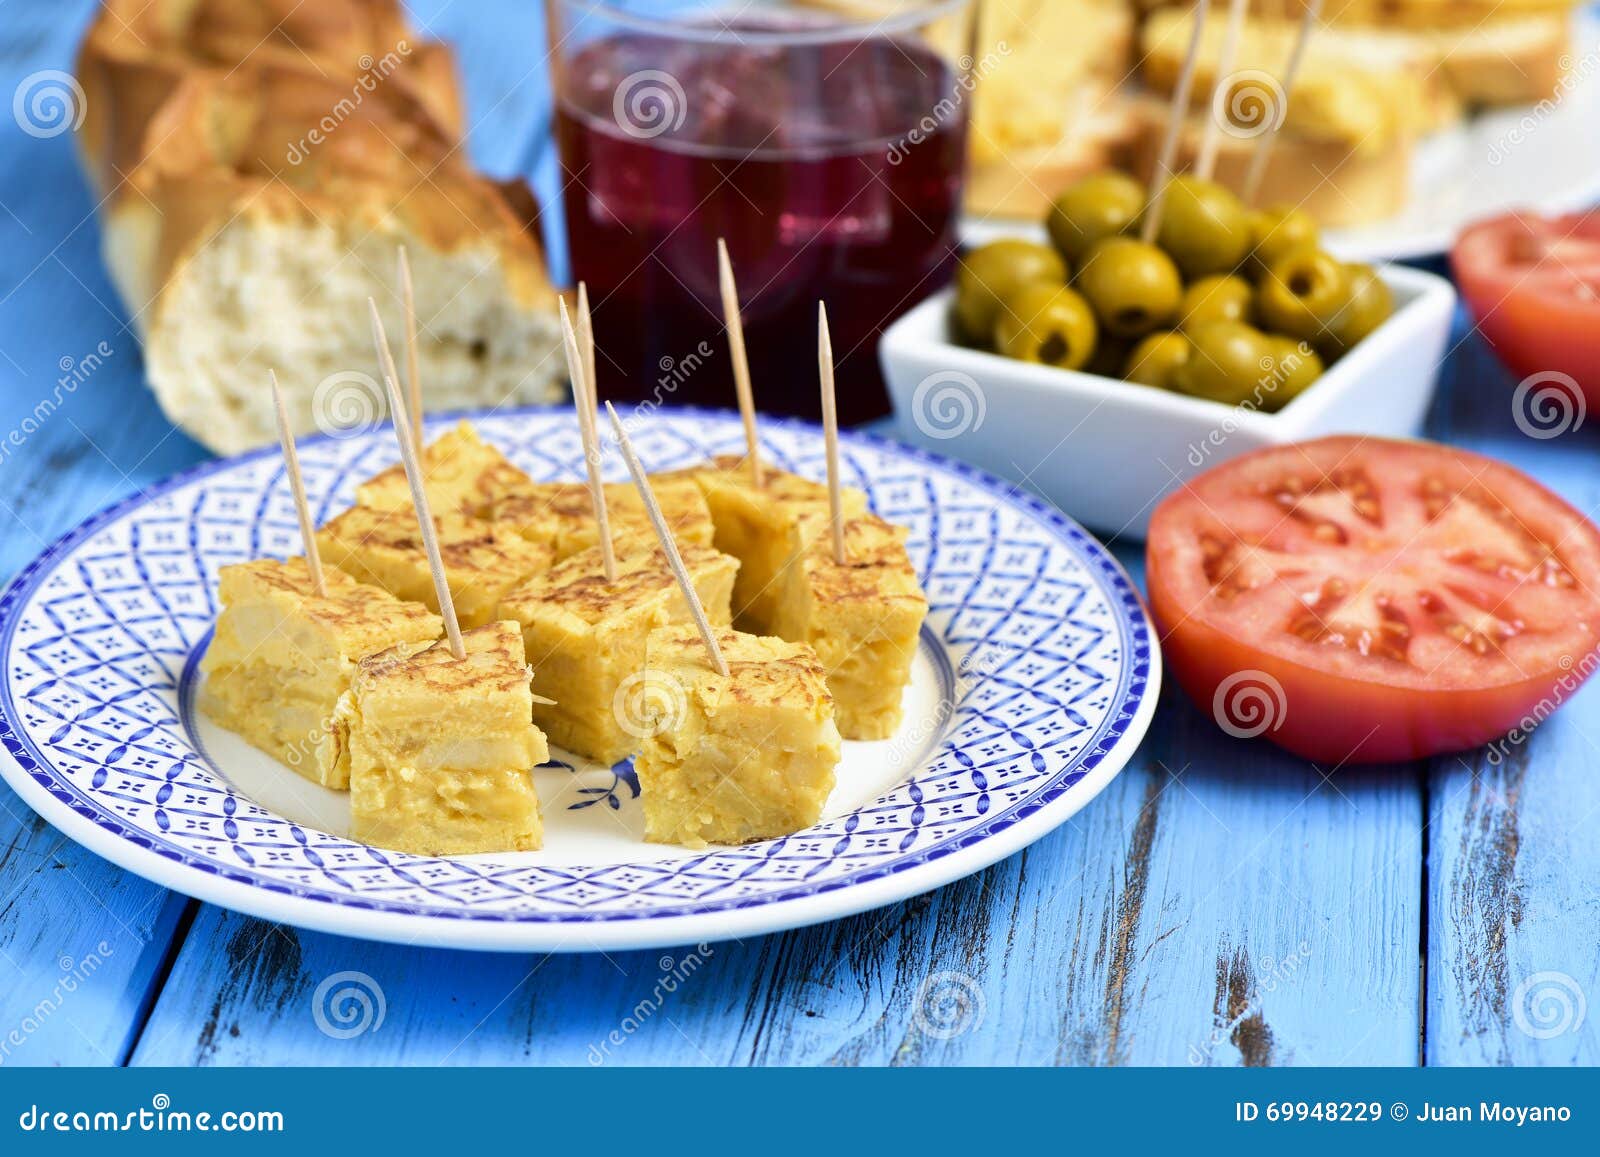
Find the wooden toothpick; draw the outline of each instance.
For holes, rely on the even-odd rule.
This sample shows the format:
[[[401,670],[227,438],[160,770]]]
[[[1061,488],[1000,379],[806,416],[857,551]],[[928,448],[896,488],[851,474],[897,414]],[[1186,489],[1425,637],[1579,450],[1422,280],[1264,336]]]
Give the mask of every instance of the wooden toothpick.
[[[1221,117],[1216,114],[1216,101],[1218,93],[1224,93],[1236,56],[1239,39],[1249,0],[1230,0],[1228,18],[1217,63],[1210,105],[1203,123],[1203,133],[1199,150],[1193,168],[1195,176],[1208,181],[1213,173],[1221,140]]]
[[[585,370],[583,354],[564,299],[559,299],[559,310],[569,374],[572,379],[574,396],[587,472],[587,482],[597,526],[605,577],[608,583],[617,581],[614,547],[611,538],[595,420],[595,406]]]
[[[825,440],[833,561],[841,566],[847,563],[839,464],[838,431],[833,354],[825,304],[819,301],[818,326],[818,360],[821,389],[821,403]]]
[[[305,491],[294,439],[281,393],[274,370],[269,369],[269,378],[276,415],[279,438],[293,498],[297,511],[304,553],[315,595],[326,598],[327,590],[312,518]]]
[[[1287,116],[1287,104],[1310,37],[1320,18],[1322,0],[1306,0],[1306,7],[1280,83],[1285,106],[1269,124],[1267,131],[1257,139],[1241,192],[1242,199],[1247,206],[1254,204],[1279,131]]]
[[[396,435],[439,605],[452,655],[459,661],[467,657],[437,538],[436,528],[425,490],[425,481],[418,459],[418,444],[410,435],[411,428],[396,376],[387,370],[392,369],[392,357],[387,356],[388,344],[374,299],[368,298],[374,338],[388,365],[383,377],[394,421]]]
[[[577,289],[577,332],[580,344],[587,390],[590,396],[590,409],[598,406],[596,359],[594,331],[586,282],[580,280]]]
[[[764,485],[764,473],[759,458],[756,416],[738,294],[730,259],[724,238],[717,241],[720,291],[734,374],[738,404],[743,422],[752,482],[758,489]]]
[[[1153,243],[1158,234],[1164,207],[1167,183],[1172,176],[1180,134],[1187,121],[1193,78],[1196,68],[1210,0],[1198,0],[1193,13],[1193,25],[1184,61],[1173,93],[1167,126],[1155,170],[1152,175],[1152,193],[1141,228],[1141,240],[1147,244]]]
[[[643,469],[624,428],[609,400],[606,406],[616,440],[676,579],[707,648],[714,667],[724,678],[730,674],[713,629]]]
[[[374,300],[369,297],[370,318],[378,353],[380,377],[392,378],[399,382],[399,375]],[[420,455],[420,441],[415,438],[413,428],[405,416],[404,410],[396,410],[391,403],[391,416],[399,436],[415,444]]]
[[[406,247],[400,245],[397,256],[399,279],[401,287],[405,323],[404,332],[407,362],[408,407],[411,416],[413,437],[420,447],[423,436],[423,401],[419,365],[417,326],[413,284]]]

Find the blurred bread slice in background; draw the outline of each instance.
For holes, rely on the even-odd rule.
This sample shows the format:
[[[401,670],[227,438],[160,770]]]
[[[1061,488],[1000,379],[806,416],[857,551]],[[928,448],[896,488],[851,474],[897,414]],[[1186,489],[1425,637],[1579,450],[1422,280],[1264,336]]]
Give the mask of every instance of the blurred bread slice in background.
[[[1284,132],[1379,147],[1400,136],[1435,131],[1460,118],[1461,104],[1437,67],[1438,55],[1423,38],[1374,29],[1327,26],[1313,32],[1289,97]],[[1151,15],[1141,33],[1141,74],[1150,91],[1168,97],[1175,88],[1193,28],[1190,11],[1170,7]],[[1261,86],[1283,74],[1299,30],[1299,20],[1250,17],[1244,22],[1230,75]],[[1211,105],[1227,20],[1208,19],[1204,30],[1190,102],[1196,110]]]
[[[978,23],[969,41],[964,23],[952,20],[935,28],[929,39],[952,62],[970,55],[973,85],[970,94],[967,211],[976,216],[1040,218],[1063,185],[1090,172],[1128,162],[1141,127],[1134,103],[1123,93],[1123,82],[1137,73],[1131,61],[1136,40],[1135,9],[1121,0],[992,0],[981,5]],[[808,0],[812,7],[873,22],[917,7],[921,0]]]
[[[453,139],[420,107],[399,94],[357,105],[315,142],[307,134],[349,89],[299,69],[269,66],[196,73],[180,83],[150,125],[147,155],[103,207],[106,254],[115,280],[137,314],[150,384],[168,417],[216,452],[232,454],[275,437],[266,371],[275,369],[299,432],[371,421],[385,413],[365,300],[373,295],[396,347],[404,330],[395,279],[397,246],[407,246],[416,288],[422,382],[430,409],[552,400],[564,379],[554,298],[538,242],[497,185],[467,168]]]
[[[1313,51],[1334,54],[1370,68],[1402,67],[1407,56],[1425,61],[1422,75],[1448,89],[1458,106],[1472,108],[1535,103],[1550,96],[1570,68],[1574,13],[1584,0],[1325,0],[1320,16],[1322,25],[1313,40]],[[1250,24],[1258,30],[1298,24],[1305,9],[1305,0],[1252,0]],[[1186,4],[1161,8],[1152,20],[1187,22]]]
[[[91,179],[102,195],[143,158],[146,129],[164,102],[185,79],[201,70],[230,73],[242,65],[301,69],[320,79],[345,78],[357,100],[381,88],[403,92],[454,137],[462,133],[462,111],[450,51],[443,45],[415,37],[397,0],[106,0],[84,35],[75,72],[85,94],[85,119],[78,138]]]
[[[1333,134],[1304,135],[1281,132],[1263,174],[1255,203],[1262,205],[1286,204],[1307,210],[1322,226],[1343,227],[1381,220],[1403,210],[1411,194],[1414,134],[1385,132],[1382,147],[1375,147],[1376,136],[1357,142]],[[1130,169],[1144,181],[1152,179],[1171,110],[1164,101],[1149,97],[1141,106],[1143,127]],[[1237,192],[1242,190],[1256,143],[1256,137],[1222,134],[1213,175],[1218,182]],[[1176,163],[1180,170],[1192,163],[1199,151],[1208,113],[1194,113],[1187,117],[1180,133]]]

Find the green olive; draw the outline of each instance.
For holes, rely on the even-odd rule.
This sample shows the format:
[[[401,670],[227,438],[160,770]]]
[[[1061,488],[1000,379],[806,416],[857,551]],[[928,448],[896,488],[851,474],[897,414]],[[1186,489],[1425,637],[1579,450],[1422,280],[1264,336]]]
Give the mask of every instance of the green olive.
[[[1253,240],[1249,213],[1233,193],[1216,182],[1189,176],[1172,177],[1166,186],[1158,238],[1159,245],[1169,253],[1186,278],[1194,279],[1211,274],[1233,271],[1249,253]]]
[[[1340,356],[1366,337],[1393,313],[1393,299],[1391,291],[1371,266],[1360,264],[1346,264],[1345,269],[1348,280],[1346,299],[1330,323],[1325,342],[1320,343],[1329,355]]]
[[[965,255],[958,264],[954,310],[959,334],[975,339],[992,334],[1004,299],[1024,286],[1038,282],[1060,287],[1066,281],[1067,269],[1060,256],[1048,246],[1018,239],[1003,239],[981,247]]]
[[[1093,308],[1103,330],[1115,336],[1133,338],[1169,325],[1176,315],[1182,292],[1181,278],[1171,259],[1158,248],[1132,238],[1118,236],[1099,241],[1085,255],[1074,284]]]
[[[1322,359],[1308,343],[1280,335],[1268,334],[1266,338],[1269,351],[1270,367],[1263,376],[1264,388],[1258,404],[1265,412],[1276,412],[1302,393],[1321,376],[1325,368]]]
[[[1315,221],[1305,210],[1290,206],[1273,206],[1250,213],[1252,241],[1251,267],[1258,276],[1279,259],[1296,249],[1316,246],[1318,242],[1318,229]]]
[[[1209,322],[1222,320],[1248,323],[1252,322],[1254,289],[1246,280],[1236,275],[1212,275],[1193,282],[1185,290],[1179,305],[1179,327],[1185,329]]]
[[[1019,360],[1070,369],[1079,369],[1086,365],[1094,353],[1098,330],[1091,308],[1080,294],[1066,287],[1036,284],[1022,288],[1009,297],[996,323],[995,346],[1000,353]]]
[[[1186,334],[1192,347],[1191,357],[1172,372],[1171,386],[1185,394],[1233,405],[1248,403],[1259,406],[1272,390],[1275,347],[1267,335],[1242,322],[1216,321],[1197,326]]]
[[[1184,334],[1174,331],[1164,331],[1147,335],[1132,351],[1123,367],[1122,376],[1128,381],[1158,388],[1171,389],[1173,376],[1189,359],[1192,353],[1192,345]]]
[[[1269,267],[1257,290],[1256,315],[1269,330],[1317,344],[1327,341],[1330,331],[1347,299],[1351,280],[1344,266],[1323,250],[1303,247],[1281,257]]]
[[[1127,232],[1137,221],[1145,206],[1146,194],[1144,187],[1133,178],[1117,171],[1102,171],[1080,179],[1072,184],[1055,199],[1046,218],[1046,227],[1057,250],[1070,261],[1076,262],[1095,243],[1105,238]]]

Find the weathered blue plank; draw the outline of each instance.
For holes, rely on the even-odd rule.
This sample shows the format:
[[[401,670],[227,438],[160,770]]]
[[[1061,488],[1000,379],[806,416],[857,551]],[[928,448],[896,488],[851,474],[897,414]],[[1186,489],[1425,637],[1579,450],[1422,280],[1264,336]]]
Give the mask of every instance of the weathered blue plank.
[[[138,351],[101,266],[91,202],[78,172],[71,135],[35,139],[8,118],[0,132],[0,376],[0,574],[7,578],[48,541],[94,510],[195,460],[200,452],[161,418],[143,383]],[[10,791],[0,786],[0,1064],[119,1064],[130,1051],[167,960],[185,900],[108,865],[47,827]],[[12,93],[22,77],[43,68],[67,68],[87,6],[8,6],[4,47],[0,51],[0,89]]]
[[[1527,741],[1436,761],[1430,779],[1428,1022],[1429,1064],[1600,1064],[1600,1003],[1600,946],[1600,846],[1593,834],[1600,817],[1600,686],[1590,685],[1574,696]],[[1449,404],[1440,413],[1441,436],[1516,464],[1594,518],[1600,517],[1600,457],[1596,456],[1595,414],[1581,428],[1542,440],[1521,434],[1513,416],[1514,378],[1494,361],[1479,338],[1472,337],[1449,368]]]

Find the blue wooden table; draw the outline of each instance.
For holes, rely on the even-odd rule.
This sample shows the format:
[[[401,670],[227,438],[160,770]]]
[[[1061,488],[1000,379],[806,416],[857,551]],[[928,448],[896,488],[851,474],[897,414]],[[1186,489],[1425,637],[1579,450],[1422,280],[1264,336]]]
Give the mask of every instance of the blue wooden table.
[[[831,925],[717,947],[693,980],[610,1051],[609,1064],[1168,1064],[1175,1065],[1600,1063],[1600,1007],[1579,1020],[1600,980],[1600,687],[1592,686],[1500,763],[1483,753],[1327,775],[1264,744],[1233,741],[1170,689],[1144,748],[1101,798],[1058,832],[988,871],[918,899]],[[590,1063],[593,1046],[632,1016],[662,972],[661,953],[562,957],[473,954],[379,945],[272,925],[167,893],[80,850],[0,787],[0,1064]],[[206,456],[165,422],[143,385],[139,351],[101,265],[93,204],[77,171],[71,134],[36,140],[6,120],[0,134],[0,575],[8,576],[81,517]],[[417,13],[431,33],[456,43],[465,66],[475,159],[490,172],[552,175],[538,7],[429,0]],[[1600,455],[1590,429],[1542,442],[1520,436],[1512,420],[1509,379],[1462,324],[1430,421],[1430,434],[1514,461],[1590,513],[1600,507]],[[38,69],[68,68],[87,6],[13,0],[0,8],[1,97]],[[347,1040],[320,1031],[312,1011],[317,986],[346,970],[370,975],[385,999],[382,1027]],[[953,973],[973,1010],[954,1035],[928,1031],[917,1001]],[[53,413],[35,407],[92,354],[101,362]],[[1125,543],[1118,554],[1139,575],[1140,544]]]

